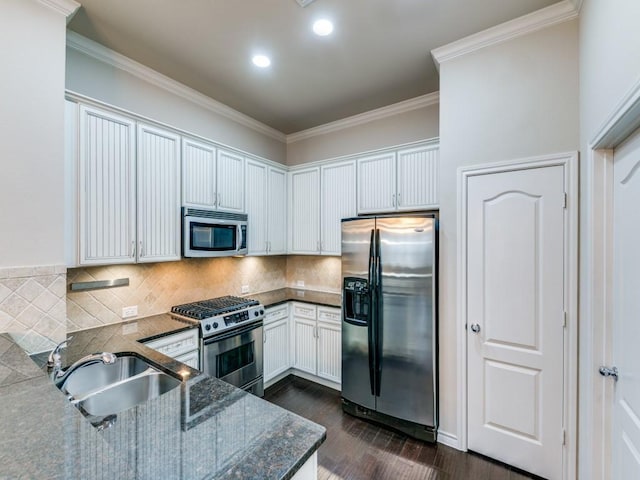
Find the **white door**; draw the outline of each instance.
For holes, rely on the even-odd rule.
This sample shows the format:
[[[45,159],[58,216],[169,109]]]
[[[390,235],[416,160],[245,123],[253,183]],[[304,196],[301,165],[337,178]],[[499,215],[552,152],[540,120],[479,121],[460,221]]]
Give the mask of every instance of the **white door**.
[[[640,479],[640,350],[639,346],[640,334],[640,255],[639,247],[640,229],[638,210],[640,202],[640,131],[636,131],[634,135],[614,151],[613,226],[613,299],[613,347],[612,356],[613,364],[619,369],[619,376],[614,388],[614,397],[612,430],[612,479],[617,480]]]
[[[468,448],[511,465],[552,480],[562,479],[563,451],[564,233],[564,170],[562,165],[472,176],[468,178],[467,189],[467,302]]]
[[[219,210],[244,213],[244,169],[245,161],[244,157],[233,152],[221,149],[217,150],[217,207]]]
[[[268,254],[272,254],[276,255],[285,254],[287,249],[287,190],[286,171],[279,169],[270,167],[268,174],[267,199],[267,226]]]
[[[322,166],[321,179],[322,188],[321,197],[321,253],[327,255],[341,255],[341,219],[356,216],[356,166],[354,161]]]
[[[267,237],[267,205],[266,201],[267,175],[268,168],[266,164],[252,160],[247,160],[246,167],[246,197],[245,201],[248,218],[247,245],[249,255],[262,255],[266,254],[268,250]]]
[[[290,173],[291,209],[290,229],[291,233],[289,245],[290,253],[311,254],[320,254],[320,168],[312,168],[312,169],[297,171]]]
[[[102,264],[135,263],[135,232],[136,210],[135,185],[135,124],[132,119],[90,107],[80,105],[79,192],[79,210],[80,256],[79,261],[80,265]]]
[[[137,206],[138,241],[137,258],[139,262],[154,262],[180,260],[181,256],[180,173],[180,137],[172,132],[147,125],[138,124],[138,132],[137,181],[138,185]]]
[[[357,209],[359,214],[368,213],[388,212],[396,210],[396,155],[394,151],[389,153],[376,155],[359,158],[357,162],[357,182],[358,196]]]

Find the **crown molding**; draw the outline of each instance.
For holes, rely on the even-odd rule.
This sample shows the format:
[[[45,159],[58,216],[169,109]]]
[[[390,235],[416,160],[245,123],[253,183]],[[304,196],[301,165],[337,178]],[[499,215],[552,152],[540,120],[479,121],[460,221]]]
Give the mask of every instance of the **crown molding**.
[[[65,16],[67,20],[67,24],[71,20],[81,5],[77,2],[73,0],[37,0],[42,4]]]
[[[370,122],[376,120],[403,113],[439,103],[439,92],[434,92],[417,97],[349,117],[288,135],[285,142],[288,144],[352,127]]]
[[[577,18],[581,0],[564,0],[558,3],[496,26],[453,42],[444,46],[433,49],[431,53],[438,69],[441,63],[459,57],[486,47],[498,44],[529,33]]]
[[[581,10],[583,2],[583,0],[570,0],[573,4],[577,12],[579,13]]]
[[[110,49],[73,31],[67,30],[67,46],[71,48],[124,71],[187,100],[262,134],[279,141],[286,142],[286,135],[281,132],[199,92],[148,67]]]

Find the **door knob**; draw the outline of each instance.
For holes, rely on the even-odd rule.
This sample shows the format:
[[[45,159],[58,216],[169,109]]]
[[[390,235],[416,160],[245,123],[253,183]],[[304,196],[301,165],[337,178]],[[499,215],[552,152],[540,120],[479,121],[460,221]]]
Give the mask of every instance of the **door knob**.
[[[481,329],[480,325],[478,324],[472,324],[470,327],[471,331],[474,333],[479,333]]]
[[[618,379],[618,375],[619,373],[617,367],[614,366],[612,367],[601,366],[599,369],[599,372],[602,376],[607,377],[613,377],[616,382]]]

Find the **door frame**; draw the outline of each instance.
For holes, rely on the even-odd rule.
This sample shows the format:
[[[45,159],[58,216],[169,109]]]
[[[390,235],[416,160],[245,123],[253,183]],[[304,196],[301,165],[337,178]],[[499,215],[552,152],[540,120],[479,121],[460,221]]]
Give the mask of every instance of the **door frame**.
[[[474,176],[555,166],[562,166],[564,170],[564,185],[567,198],[564,220],[564,227],[566,234],[564,238],[565,275],[564,282],[564,300],[566,315],[566,324],[564,344],[564,374],[563,411],[564,425],[563,480],[576,479],[577,457],[578,357],[578,195],[578,152],[566,152],[561,153],[458,168],[457,209],[458,225],[457,248],[457,303],[458,393],[458,448],[464,451],[468,450],[467,337],[466,333],[467,313],[467,253],[466,249],[467,231],[467,196],[468,180]]]
[[[598,372],[599,365],[609,365],[612,360],[612,346],[613,320],[612,316],[613,294],[612,284],[613,264],[613,225],[612,221],[613,203],[613,177],[614,149],[626,140],[640,125],[640,81],[638,81],[617,105],[588,143],[584,168],[586,181],[583,193],[583,238],[582,281],[581,322],[581,352],[580,442],[580,476],[586,480],[607,480],[611,471],[611,418],[614,389],[613,382],[607,381]]]

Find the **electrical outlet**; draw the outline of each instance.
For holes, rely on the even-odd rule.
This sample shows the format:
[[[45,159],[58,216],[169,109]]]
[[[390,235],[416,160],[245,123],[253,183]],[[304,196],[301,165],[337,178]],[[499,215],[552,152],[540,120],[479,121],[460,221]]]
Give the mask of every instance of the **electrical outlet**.
[[[296,286],[299,287],[304,287],[305,285],[305,284],[304,280],[297,280],[296,282]]]
[[[246,294],[249,293],[249,285],[242,285],[241,288],[241,292],[242,294]]]
[[[123,307],[122,312],[122,318],[124,319],[134,317],[138,315],[138,306],[137,305],[133,306]]]

